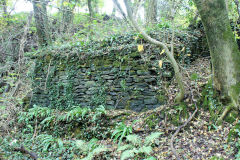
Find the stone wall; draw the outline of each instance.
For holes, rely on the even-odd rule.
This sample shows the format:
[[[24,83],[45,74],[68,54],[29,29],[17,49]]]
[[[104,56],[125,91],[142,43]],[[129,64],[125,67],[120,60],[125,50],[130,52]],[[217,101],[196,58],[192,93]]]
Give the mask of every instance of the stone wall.
[[[131,109],[136,111],[140,111],[157,107],[165,102],[165,94],[162,85],[162,80],[170,80],[174,74],[165,55],[160,55],[161,49],[155,46],[149,45],[139,38],[137,41],[133,34],[129,36],[120,36],[101,41],[95,42],[88,44],[77,43],[73,45],[58,46],[41,50],[33,56],[36,60],[36,65],[33,77],[33,95],[31,103],[42,106],[46,106],[65,109],[74,105],[87,106],[95,106],[103,104],[115,108],[119,108]],[[138,52],[137,47],[141,42],[144,46],[144,52]],[[159,59],[164,61],[162,70],[158,66]],[[182,46],[176,49],[176,51],[181,50]]]

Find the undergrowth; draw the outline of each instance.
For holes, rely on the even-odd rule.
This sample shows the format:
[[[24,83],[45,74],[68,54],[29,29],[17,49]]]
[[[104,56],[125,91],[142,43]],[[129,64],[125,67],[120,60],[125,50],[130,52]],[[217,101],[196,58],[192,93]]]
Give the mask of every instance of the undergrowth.
[[[28,150],[33,150],[37,152],[39,156],[45,159],[75,159],[80,157],[85,156],[89,159],[93,158],[97,154],[98,154],[104,150],[95,144],[96,148],[92,143],[96,143],[98,142],[90,139],[95,138],[106,138],[109,133],[110,133],[110,129],[104,126],[108,124],[105,120],[108,118],[102,118],[106,115],[106,111],[104,106],[100,106],[95,109],[86,108],[88,107],[83,108],[79,106],[74,107],[70,110],[65,112],[60,112],[59,110],[43,107],[35,106],[24,112],[20,112],[17,117],[18,121],[17,120],[19,131],[11,133],[11,136],[0,137],[0,153],[4,153],[2,156],[3,159],[28,159],[26,155],[21,155],[23,153],[15,152],[16,148],[23,146]],[[81,151],[82,149],[79,145],[80,140],[76,140],[76,138],[90,140],[90,142],[86,143],[86,147],[90,145],[88,154]]]
[[[103,127],[107,124],[107,120],[108,119],[104,118],[106,111],[104,106],[101,105],[95,109],[91,109],[86,107],[82,107],[78,106],[72,107],[72,109],[68,111],[62,112],[56,109],[52,109],[47,107],[41,107],[35,106],[26,112],[20,112],[18,116],[18,122],[20,126],[27,126],[23,129],[23,133],[30,133],[36,130],[44,132],[53,134],[53,135],[58,137],[60,136],[73,134],[69,136],[76,136],[80,138],[90,139],[94,137],[101,138],[105,138],[109,131],[104,131],[105,127]]]
[[[118,147],[118,152],[122,151],[121,158],[121,160],[125,160],[131,158],[137,159],[141,159],[143,158],[149,160],[153,160],[157,159],[151,156],[151,155],[153,152],[153,146],[159,144],[159,140],[158,142],[157,140],[162,133],[160,132],[155,132],[151,134],[144,139],[143,140],[140,136],[133,134],[135,135],[130,135],[126,136],[126,141],[129,143]]]

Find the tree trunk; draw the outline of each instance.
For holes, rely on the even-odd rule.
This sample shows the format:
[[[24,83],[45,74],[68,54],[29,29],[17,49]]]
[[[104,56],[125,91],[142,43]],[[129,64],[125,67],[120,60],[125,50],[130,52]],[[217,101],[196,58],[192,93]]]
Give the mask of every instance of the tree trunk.
[[[34,15],[37,31],[38,38],[38,42],[40,46],[48,46],[46,45],[51,44],[51,39],[49,26],[48,21],[47,12],[46,5],[47,7],[47,2],[44,0],[33,0],[32,4],[33,2]]]
[[[146,10],[146,23],[149,24],[155,23],[157,20],[157,0],[148,0],[148,2]]]
[[[92,4],[92,0],[88,0],[88,7],[90,18],[92,18],[94,13],[93,12]]]
[[[207,38],[211,56],[212,64],[213,71],[214,87],[222,92],[226,97],[231,99],[231,101],[235,107],[240,109],[239,105],[240,81],[240,53],[236,41],[234,40],[234,36],[231,29],[225,1],[223,0],[194,0],[201,17],[203,23]]]
[[[128,22],[126,15],[121,6],[119,2],[117,1],[119,0],[112,0],[115,6],[121,14],[126,22]]]
[[[8,17],[7,7],[7,3],[6,0],[2,0],[2,2],[0,2],[1,6],[2,4],[3,13],[3,17],[6,18]]]

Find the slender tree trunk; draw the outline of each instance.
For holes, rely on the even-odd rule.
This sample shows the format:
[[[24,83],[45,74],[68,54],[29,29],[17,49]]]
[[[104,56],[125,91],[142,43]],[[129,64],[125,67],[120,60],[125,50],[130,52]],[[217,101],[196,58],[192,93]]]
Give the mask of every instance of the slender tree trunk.
[[[164,43],[150,37],[137,23],[133,17],[132,10],[129,5],[129,1],[128,0],[124,0],[125,5],[127,10],[128,16],[132,24],[137,31],[141,33],[141,34],[145,39],[151,43],[156,45],[160,47],[165,50],[165,52],[172,65],[174,69],[176,78],[180,91],[176,97],[175,100],[177,102],[181,102],[183,100],[185,92],[184,83],[183,85],[182,75],[180,71],[179,67],[175,59],[173,54],[173,50],[170,51],[167,45],[167,44]],[[173,44],[173,42],[171,46],[173,48]],[[174,33],[173,36],[174,38]],[[172,51],[172,54],[171,52]]]
[[[128,22],[126,15],[123,10],[121,6],[118,1],[119,0],[112,0],[114,4],[123,17],[126,22]]]
[[[211,56],[212,64],[214,79],[214,84],[215,88],[221,91],[225,96],[229,98],[233,104],[233,106],[240,109],[239,104],[240,96],[239,98],[240,90],[240,53],[236,42],[230,26],[230,22],[227,11],[226,4],[224,0],[194,0],[200,14],[203,23],[207,38]]]
[[[88,8],[90,17],[92,18],[94,14],[93,11],[92,4],[92,0],[91,0],[86,1],[88,2]]]
[[[52,42],[51,39],[49,26],[48,21],[47,12],[46,5],[47,7],[47,2],[44,0],[33,0],[33,2],[34,16],[37,30],[38,40],[40,46],[46,46]]]
[[[148,0],[148,2],[146,10],[146,23],[149,24],[155,23],[157,20],[157,0]]]
[[[8,17],[7,6],[7,4],[6,0],[2,0],[2,2],[0,4],[2,5],[3,13],[3,17],[6,18]]]

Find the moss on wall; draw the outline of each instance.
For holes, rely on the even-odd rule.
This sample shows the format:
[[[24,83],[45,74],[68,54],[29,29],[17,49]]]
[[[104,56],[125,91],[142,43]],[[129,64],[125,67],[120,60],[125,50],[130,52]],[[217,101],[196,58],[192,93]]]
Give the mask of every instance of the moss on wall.
[[[140,111],[144,109],[151,109],[156,107],[165,102],[164,92],[162,94],[161,81],[163,78],[171,79],[174,74],[167,61],[160,70],[158,64],[158,60],[162,60],[166,59],[165,55],[159,55],[161,49],[148,44],[143,39],[134,39],[136,33],[123,36],[117,36],[101,41],[92,42],[88,44],[78,43],[69,45],[55,46],[49,47],[41,50],[32,57],[36,59],[36,65],[33,78],[33,93],[32,104],[36,104],[42,106],[48,106],[53,108],[66,109],[74,105],[89,106],[95,107],[102,104],[116,108],[125,108]],[[144,52],[139,53],[136,46],[140,43],[144,45]],[[180,50],[184,47],[180,45],[176,47],[176,54]],[[165,72],[172,72],[171,76],[165,77]],[[197,38],[193,37],[194,41]],[[159,35],[154,36],[159,37]]]

